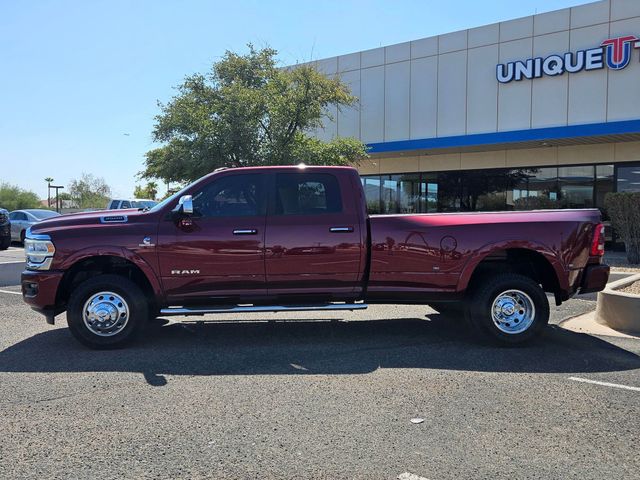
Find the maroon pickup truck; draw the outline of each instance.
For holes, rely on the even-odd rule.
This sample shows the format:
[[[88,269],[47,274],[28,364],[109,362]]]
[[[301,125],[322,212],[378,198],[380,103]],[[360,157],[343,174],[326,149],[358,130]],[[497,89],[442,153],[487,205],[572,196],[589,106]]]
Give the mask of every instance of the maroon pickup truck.
[[[24,300],[53,324],[55,316],[66,310],[69,330],[81,343],[98,349],[121,345],[133,339],[149,320],[159,316],[219,313],[365,309],[368,304],[384,303],[429,305],[438,311],[457,310],[459,314],[451,318],[505,344],[523,343],[541,332],[549,320],[549,304],[545,291],[553,294],[557,305],[576,294],[603,290],[610,268],[602,263],[604,237],[598,209],[478,213],[367,215],[364,192],[356,169],[342,167],[295,167],[226,168],[205,176],[151,209],[96,212],[68,215],[41,222],[29,230],[25,242],[27,268],[21,279]]]

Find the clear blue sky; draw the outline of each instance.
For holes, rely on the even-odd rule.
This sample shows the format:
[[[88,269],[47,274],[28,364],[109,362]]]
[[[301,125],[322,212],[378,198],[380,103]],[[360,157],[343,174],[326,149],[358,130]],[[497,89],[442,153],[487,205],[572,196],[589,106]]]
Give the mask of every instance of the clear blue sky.
[[[142,169],[144,153],[155,146],[150,138],[158,101],[168,101],[185,75],[204,71],[227,50],[243,51],[248,41],[260,46],[269,45],[277,49],[283,65],[368,49],[585,3],[579,0],[473,0],[437,1],[418,0],[228,1],[152,0],[0,1],[0,181],[19,185],[46,197],[45,176],[53,176],[56,183],[64,185],[84,172],[104,177],[116,196],[131,196],[136,182],[135,174]]]

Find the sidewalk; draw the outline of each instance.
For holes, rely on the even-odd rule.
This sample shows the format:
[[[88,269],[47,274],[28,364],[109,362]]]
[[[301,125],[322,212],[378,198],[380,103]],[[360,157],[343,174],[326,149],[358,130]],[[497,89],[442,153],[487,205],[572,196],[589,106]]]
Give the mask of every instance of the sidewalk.
[[[558,324],[560,327],[573,332],[579,333],[583,333],[591,335],[610,336],[615,337],[635,339],[640,339],[640,336],[631,335],[620,332],[609,327],[598,323],[595,320],[595,311],[590,312],[564,320]]]
[[[628,263],[625,252],[618,252],[606,251],[604,258],[604,263],[610,266],[612,272],[627,272],[640,273],[640,265],[632,265]]]

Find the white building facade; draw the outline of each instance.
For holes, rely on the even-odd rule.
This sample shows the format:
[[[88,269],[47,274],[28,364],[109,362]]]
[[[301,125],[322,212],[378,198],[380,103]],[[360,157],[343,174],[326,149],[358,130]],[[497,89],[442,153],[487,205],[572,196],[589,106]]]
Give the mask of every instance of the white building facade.
[[[339,111],[333,107],[318,138],[355,137],[369,145],[371,158],[359,166],[371,211],[387,213],[581,207],[603,206],[607,191],[640,190],[640,0],[605,0],[571,8],[316,61],[317,67],[327,75],[339,75],[359,100],[357,106]]]

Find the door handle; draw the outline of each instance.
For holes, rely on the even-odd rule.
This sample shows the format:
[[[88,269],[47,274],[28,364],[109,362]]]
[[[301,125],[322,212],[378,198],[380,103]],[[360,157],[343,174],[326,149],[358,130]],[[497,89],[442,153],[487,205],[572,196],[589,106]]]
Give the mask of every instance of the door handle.
[[[233,232],[234,235],[253,235],[257,234],[257,229],[234,229]]]
[[[353,232],[355,228],[351,227],[331,227],[330,230],[330,232],[335,233],[344,233]]]

